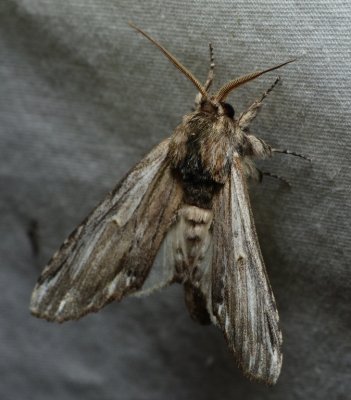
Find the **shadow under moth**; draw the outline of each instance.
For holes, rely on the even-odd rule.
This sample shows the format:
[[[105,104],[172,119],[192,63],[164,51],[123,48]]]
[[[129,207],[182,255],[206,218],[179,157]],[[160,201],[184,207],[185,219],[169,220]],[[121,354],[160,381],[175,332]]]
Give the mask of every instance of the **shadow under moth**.
[[[71,234],[45,267],[33,291],[30,308],[35,316],[58,322],[78,319],[88,313],[97,311],[112,301],[118,301],[130,294],[143,294],[176,282],[184,285],[186,305],[192,318],[202,324],[213,323],[221,329],[244,374],[253,379],[273,385],[279,377],[282,361],[282,337],[276,305],[259,246],[248,195],[247,178],[262,178],[262,174],[254,165],[252,159],[271,157],[276,151],[304,157],[287,150],[275,149],[251,133],[249,127],[261,107],[263,100],[279,79],[245,111],[235,118],[233,107],[225,101],[231,91],[265,73],[280,68],[291,61],[229,81],[214,94],[208,94],[214,75],[214,61],[210,44],[211,65],[206,83],[202,85],[175,57],[146,33],[132,24],[130,25],[153,43],[195,86],[199,92],[196,98],[194,111],[186,115],[170,137],[160,143],[128,173],[125,177]],[[152,268],[157,254],[164,251],[165,259],[160,272]]]

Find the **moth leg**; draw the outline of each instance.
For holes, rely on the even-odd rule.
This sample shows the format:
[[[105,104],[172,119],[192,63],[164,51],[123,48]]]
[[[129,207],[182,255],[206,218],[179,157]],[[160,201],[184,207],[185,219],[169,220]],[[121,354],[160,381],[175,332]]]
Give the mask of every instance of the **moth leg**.
[[[245,111],[239,116],[238,123],[241,129],[245,132],[247,132],[249,126],[252,121],[254,120],[262,106],[262,103],[265,98],[274,88],[278,83],[280,81],[280,77],[278,76],[271,86],[262,94],[260,98],[256,99],[248,108],[246,111]]]
[[[215,66],[212,43],[209,43],[210,63],[210,68],[208,74],[208,75],[204,88],[206,92],[208,91],[213,81],[214,77],[214,70]],[[196,95],[195,99],[195,103],[194,108],[196,109],[198,108],[201,101],[202,95],[200,92]]]
[[[260,103],[264,100],[267,95],[273,90],[280,80],[281,79],[280,76],[278,76],[268,89],[264,92],[259,100],[255,100],[258,101]]]
[[[272,155],[272,151],[271,146],[266,143],[265,141],[258,137],[250,133],[245,135],[245,143],[243,151],[245,156],[251,156],[262,159],[273,156]]]
[[[273,153],[281,153],[295,156],[306,160],[310,162],[312,162],[312,160],[308,157],[299,153],[294,152],[286,149],[277,149],[273,148],[271,149]]]
[[[259,176],[259,182],[262,182],[264,176],[268,176],[272,178],[278,179],[279,180],[288,186],[291,187],[291,186],[290,182],[283,177],[280,176],[266,171],[261,171],[261,170],[257,168],[258,178]]]

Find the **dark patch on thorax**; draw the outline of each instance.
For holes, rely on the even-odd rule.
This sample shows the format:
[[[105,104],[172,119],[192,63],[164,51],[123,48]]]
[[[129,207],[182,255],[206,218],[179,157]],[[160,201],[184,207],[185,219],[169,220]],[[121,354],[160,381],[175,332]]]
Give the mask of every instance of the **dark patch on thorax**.
[[[209,171],[205,167],[201,159],[200,152],[201,141],[198,135],[194,134],[189,137],[186,144],[187,150],[185,157],[173,168],[176,175],[181,181],[184,192],[184,196],[183,199],[186,204],[194,205],[201,208],[212,209],[212,201],[214,194],[218,192],[222,187],[223,185],[214,181]]]

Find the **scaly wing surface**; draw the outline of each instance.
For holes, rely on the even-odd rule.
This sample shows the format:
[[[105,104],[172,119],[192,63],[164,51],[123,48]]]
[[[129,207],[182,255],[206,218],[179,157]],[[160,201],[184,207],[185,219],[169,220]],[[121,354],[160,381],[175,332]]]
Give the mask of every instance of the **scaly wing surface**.
[[[71,234],[43,271],[33,292],[31,300],[31,312],[38,317],[60,322],[72,319],[77,319],[90,312],[95,312],[113,300],[119,301],[125,296],[140,289],[148,275],[162,241],[171,225],[182,198],[181,188],[173,176],[167,157],[169,145],[169,138],[154,148],[91,213]]]
[[[273,385],[279,377],[282,361],[281,347],[282,337],[279,325],[279,319],[274,298],[268,279],[260,249],[255,228],[245,181],[241,168],[241,162],[239,157],[234,157],[230,178],[215,200],[214,209],[213,237],[214,245],[213,249],[212,282],[212,308],[214,321],[222,330],[231,349],[234,353],[245,374],[254,379]]]

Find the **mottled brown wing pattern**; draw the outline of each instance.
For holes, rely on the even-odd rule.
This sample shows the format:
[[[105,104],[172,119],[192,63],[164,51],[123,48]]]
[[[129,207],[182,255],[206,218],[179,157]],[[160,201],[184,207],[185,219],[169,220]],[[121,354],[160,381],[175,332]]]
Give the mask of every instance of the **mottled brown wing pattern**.
[[[141,288],[148,274],[158,250],[180,204],[182,193],[178,183],[172,176],[167,157],[170,139],[166,139],[153,149],[101,203],[69,237],[44,270],[33,292],[31,302],[31,310],[34,315],[50,320],[61,322],[71,319],[77,319],[90,312],[97,311],[106,304],[114,300],[120,300],[124,296]]]
[[[254,379],[271,384],[275,383],[280,373],[282,360],[281,348],[282,336],[279,327],[279,319],[273,294],[268,280],[257,237],[245,182],[241,168],[241,162],[239,157],[234,157],[230,178],[215,200],[214,209],[213,239],[214,243],[212,277],[212,308],[215,321],[223,331],[229,346],[234,353],[245,374]]]

